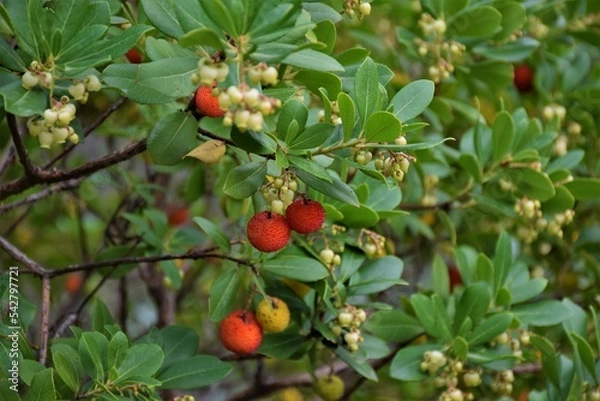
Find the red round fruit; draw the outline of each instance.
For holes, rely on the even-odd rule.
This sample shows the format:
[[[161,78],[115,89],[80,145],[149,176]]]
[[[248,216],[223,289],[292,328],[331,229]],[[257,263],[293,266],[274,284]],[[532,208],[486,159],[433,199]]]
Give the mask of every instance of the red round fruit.
[[[514,71],[514,83],[518,90],[522,93],[531,91],[533,88],[533,84],[534,74],[532,68],[526,64],[522,64],[515,66]]]
[[[197,110],[204,116],[213,117],[220,117],[224,115],[225,111],[220,108],[219,103],[218,97],[214,96],[212,93],[213,88],[206,86],[202,85],[197,89],[195,96],[195,102]]]
[[[247,237],[251,244],[257,249],[263,252],[274,252],[280,250],[288,243],[290,236],[290,228],[285,217],[274,212],[263,211],[255,215],[248,221],[247,228]]]
[[[219,332],[219,338],[224,347],[235,353],[244,355],[253,353],[261,344],[263,336],[263,331],[254,314],[250,312],[241,310],[235,310],[227,315],[224,320],[220,323]]]
[[[81,288],[83,281],[83,277],[81,273],[77,272],[68,275],[65,282],[65,288],[66,292],[72,295],[78,293]]]
[[[187,208],[185,207],[180,207],[168,213],[168,224],[172,227],[178,226],[183,224],[187,222],[189,218],[189,213]]]
[[[463,284],[463,282],[461,274],[458,268],[454,265],[450,265],[449,267],[448,265],[449,282],[450,290],[451,294],[453,292],[455,287]]]
[[[325,220],[325,211],[322,205],[318,202],[308,199],[298,199],[288,206],[286,213],[286,218],[291,229],[299,233],[306,234],[318,231],[322,226]]]
[[[131,48],[126,54],[126,57],[130,63],[138,64],[142,62],[143,58],[140,52],[135,48]]]

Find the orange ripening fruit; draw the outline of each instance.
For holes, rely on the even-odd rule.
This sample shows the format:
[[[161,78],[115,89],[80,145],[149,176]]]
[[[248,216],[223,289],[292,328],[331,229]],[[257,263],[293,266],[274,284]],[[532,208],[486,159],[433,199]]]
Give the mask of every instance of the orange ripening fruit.
[[[132,48],[126,52],[126,57],[130,63],[138,64],[143,62],[143,58],[140,52],[135,48]]]
[[[178,226],[183,224],[187,222],[189,218],[189,216],[188,209],[185,207],[181,207],[174,210],[170,213],[168,215],[168,224],[172,227]]]
[[[254,314],[250,312],[241,310],[235,310],[226,316],[219,326],[219,338],[224,347],[237,354],[245,355],[253,353],[261,344],[263,336],[263,331]]]
[[[213,88],[203,85],[198,88],[195,94],[195,104],[198,112],[205,116],[212,117],[220,117],[224,115],[225,111],[220,108],[219,103],[218,97],[213,95],[212,92]]]
[[[265,332],[270,333],[277,333],[283,331],[288,327],[290,320],[290,312],[286,303],[277,297],[269,297],[269,300],[264,299],[257,305],[256,316],[259,323]]]
[[[263,252],[274,252],[283,248],[288,242],[290,238],[290,228],[285,217],[276,213],[267,211],[263,211],[255,215],[248,221],[247,228],[247,236],[250,243],[257,249]]]
[[[68,275],[65,282],[65,288],[66,292],[72,295],[77,293],[81,289],[82,281],[83,283],[83,278],[81,273],[77,272],[78,273],[73,273]]]
[[[322,205],[318,202],[308,199],[298,199],[288,206],[286,213],[286,218],[291,229],[302,234],[308,234],[319,230],[322,226],[325,220],[325,211]]]

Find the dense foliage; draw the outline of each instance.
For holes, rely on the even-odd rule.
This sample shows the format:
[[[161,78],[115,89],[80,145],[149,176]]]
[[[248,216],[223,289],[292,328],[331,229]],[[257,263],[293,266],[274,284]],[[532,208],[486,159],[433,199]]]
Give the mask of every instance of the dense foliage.
[[[598,133],[600,110],[600,3],[588,0],[316,1],[284,0],[0,0],[0,263],[0,395],[2,400],[264,399],[443,400],[600,400],[600,322],[598,315],[600,272],[600,174]]]

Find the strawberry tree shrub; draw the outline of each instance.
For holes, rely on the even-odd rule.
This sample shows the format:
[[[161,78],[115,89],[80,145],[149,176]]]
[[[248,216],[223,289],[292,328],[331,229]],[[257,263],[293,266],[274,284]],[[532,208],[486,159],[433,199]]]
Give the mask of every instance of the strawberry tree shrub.
[[[0,119],[0,222],[1,274],[0,391],[3,400],[299,399],[502,400],[598,400],[600,324],[597,315],[600,230],[598,226],[598,29],[600,7],[593,1],[407,1],[191,0],[187,1],[5,0],[0,2]]]

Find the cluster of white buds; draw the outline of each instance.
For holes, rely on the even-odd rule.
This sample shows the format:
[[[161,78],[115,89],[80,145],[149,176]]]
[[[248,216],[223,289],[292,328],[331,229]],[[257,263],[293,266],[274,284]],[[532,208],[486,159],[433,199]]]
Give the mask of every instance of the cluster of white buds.
[[[541,19],[533,15],[529,15],[526,24],[526,31],[532,36],[537,39],[543,39],[547,36],[549,31],[549,27],[543,23]]]
[[[344,12],[351,18],[357,16],[359,20],[371,14],[371,4],[367,2],[360,0],[344,0]]]
[[[360,344],[364,341],[359,328],[366,320],[367,316],[365,311],[352,305],[346,304],[339,312],[337,318],[334,322],[334,324],[331,328],[333,334],[337,336],[342,336],[349,350],[353,352],[358,350]]]
[[[31,118],[27,122],[27,126],[30,134],[37,137],[41,148],[48,149],[55,145],[64,143],[68,140],[76,145],[80,139],[71,126],[69,125],[75,117],[76,109],[74,105],[70,103],[68,97],[64,96],[60,102],[56,102],[52,107],[45,110],[41,116]]]
[[[339,113],[339,107],[337,103],[337,101],[332,101],[331,104],[331,113],[328,124],[329,123],[333,125],[338,125],[342,124],[342,120]],[[317,114],[317,118],[319,122],[326,122],[325,119],[325,111],[323,110],[319,110]]]
[[[568,151],[568,143],[569,141],[567,136],[563,134],[559,135],[558,135],[553,144],[553,148],[552,149],[554,156],[559,157],[565,155]]]
[[[520,215],[528,219],[538,219],[542,217],[541,204],[539,200],[532,200],[526,197],[522,197],[524,198],[519,199],[515,205],[515,212]]]
[[[457,388],[449,388],[442,393],[438,399],[441,401],[469,401],[474,400],[474,395],[471,393],[466,393]]]
[[[101,90],[102,85],[98,77],[92,74],[87,77],[81,81],[75,81],[68,87],[68,91],[75,101],[78,101],[83,104],[87,102],[90,92],[96,92]]]
[[[498,373],[495,378],[491,385],[492,391],[505,395],[510,395],[513,390],[514,374],[512,370],[507,370]]]
[[[401,152],[389,152],[388,156],[384,153],[380,153],[374,163],[375,168],[383,174],[387,176],[390,176],[398,183],[402,182],[406,173],[407,173],[410,166],[410,162],[415,160],[414,158]],[[405,136],[400,136],[405,141],[406,141]]]
[[[426,36],[441,36],[445,33],[447,28],[446,23],[443,19],[436,19],[431,15],[427,13],[422,13],[418,23],[421,28]]]
[[[463,375],[463,381],[466,387],[477,387],[482,383],[481,372],[480,370],[468,370],[470,371],[466,371]]]
[[[268,85],[276,85],[278,82],[278,72],[276,68],[272,66],[269,66],[265,63],[259,63],[259,64],[247,68],[248,78],[251,84],[256,85],[261,84],[265,86]]]
[[[337,266],[341,265],[341,254],[337,253],[332,249],[328,247],[324,248],[319,254],[320,259],[331,269]]]
[[[363,249],[364,253],[369,257],[374,258],[380,257],[385,255],[385,251],[386,239],[385,237],[370,230],[362,229],[356,241],[358,246]]]
[[[367,165],[371,162],[373,158],[373,154],[369,150],[353,148],[352,151],[354,155],[354,161],[363,166]]]
[[[293,175],[287,172],[280,177],[278,177],[273,179],[267,184],[263,186],[261,191],[267,203],[267,208],[268,210],[278,214],[284,214],[286,209],[295,200],[295,193],[298,188],[298,184]]]
[[[219,62],[215,63],[212,59],[206,58],[201,58],[198,63],[198,70],[192,74],[191,79],[195,86],[200,84],[211,87],[215,85],[216,82],[223,82],[227,77],[229,73],[229,65],[225,62]]]
[[[241,83],[239,86],[232,85],[225,91],[221,91],[218,96],[219,106],[222,110],[227,110],[222,123],[227,126],[235,125],[240,131],[244,132],[249,129],[253,131],[262,131],[263,128],[264,116],[272,114],[281,106],[281,100],[269,97],[263,94],[257,89]]]
[[[32,61],[28,70],[23,74],[21,78],[23,87],[28,90],[38,85],[45,87],[52,87],[54,83],[54,79],[53,74],[47,71],[43,71],[41,65],[36,61]]]
[[[552,120],[556,115],[560,121],[564,121],[566,115],[566,111],[565,107],[559,104],[552,103],[545,106],[542,111],[542,114],[545,120],[548,121]]]
[[[436,350],[432,351],[427,351],[424,353],[422,362],[420,363],[420,367],[421,371],[427,371],[431,376],[435,373],[441,368],[446,365],[448,361],[447,357],[443,352]]]

